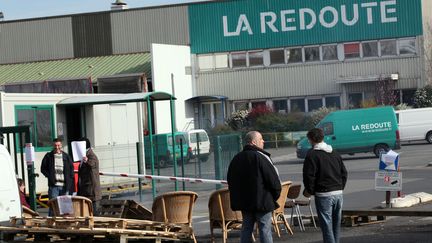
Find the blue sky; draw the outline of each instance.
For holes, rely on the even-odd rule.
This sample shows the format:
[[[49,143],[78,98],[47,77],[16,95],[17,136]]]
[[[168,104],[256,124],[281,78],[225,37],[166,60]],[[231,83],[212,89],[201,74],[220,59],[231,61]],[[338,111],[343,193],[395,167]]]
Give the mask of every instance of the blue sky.
[[[5,21],[12,20],[61,15],[80,13],[103,11],[107,11],[110,10],[111,4],[116,0],[0,0],[0,12],[3,12]],[[129,8],[134,8],[159,5],[163,5],[179,3],[193,2],[204,1],[202,0],[122,0],[128,4]]]

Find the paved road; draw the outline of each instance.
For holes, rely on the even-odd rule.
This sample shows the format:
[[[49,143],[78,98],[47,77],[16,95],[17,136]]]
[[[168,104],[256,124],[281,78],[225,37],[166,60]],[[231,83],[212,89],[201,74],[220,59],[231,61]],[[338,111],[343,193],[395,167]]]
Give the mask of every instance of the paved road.
[[[424,217],[388,217],[384,223],[358,227],[344,227],[342,231],[342,242],[432,242],[432,218]],[[344,195],[344,209],[370,209],[380,206],[385,198],[384,192],[378,192],[374,190],[374,174],[378,167],[378,159],[371,154],[357,154],[353,156],[343,156],[349,174],[349,178]],[[432,160],[432,145],[419,143],[414,145],[406,145],[399,151],[401,168],[403,175],[403,193],[426,192],[432,194],[432,167],[427,166]],[[214,189],[214,186],[189,185],[189,190],[195,190],[199,195],[194,211],[194,221],[193,225],[199,242],[209,242],[208,210],[207,205],[209,196]],[[290,180],[296,183],[301,183],[302,177],[302,161],[295,157],[295,147],[279,149],[273,149],[269,150],[279,170],[282,180]],[[295,236],[288,236],[285,232],[280,240],[275,238],[275,242],[321,242],[321,231],[308,226],[306,232],[300,232],[298,227],[294,227]],[[151,195],[147,192],[144,196],[143,204],[151,209],[152,202]],[[238,232],[231,232],[229,242],[239,242]],[[427,210],[432,210],[432,204],[422,205]],[[220,232],[216,238],[220,240]],[[134,197],[137,201],[139,197]]]

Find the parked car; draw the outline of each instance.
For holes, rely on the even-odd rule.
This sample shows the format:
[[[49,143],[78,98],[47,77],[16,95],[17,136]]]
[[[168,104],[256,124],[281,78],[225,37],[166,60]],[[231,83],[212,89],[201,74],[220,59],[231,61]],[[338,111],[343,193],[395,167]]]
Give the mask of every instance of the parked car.
[[[191,130],[184,132],[186,133],[187,141],[189,149],[189,159],[193,159],[199,157],[200,161],[205,162],[208,160],[210,153],[210,141],[208,135],[206,131],[202,129],[193,129],[195,130]]]
[[[417,108],[419,109],[414,109],[400,110],[396,111],[397,120],[400,131],[400,136],[401,142],[408,142],[418,140],[425,140],[429,143],[432,143],[432,108]]]
[[[155,168],[160,168],[165,167],[173,163],[173,155],[175,150],[175,155],[178,162],[182,161],[181,160],[181,154],[183,154],[185,164],[189,159],[190,155],[190,151],[187,138],[187,133],[183,132],[175,132],[174,134],[176,143],[173,151],[173,146],[172,133],[156,134],[153,135],[153,148]],[[145,158],[145,163],[148,168],[151,166],[151,155],[150,136],[144,136]],[[182,141],[182,147],[180,142],[180,141]]]
[[[378,158],[381,153],[390,149],[400,149],[400,140],[398,126],[395,113],[393,107],[375,107],[375,108],[343,110],[333,112],[329,114],[318,123],[316,127],[323,129],[325,135],[324,140],[327,144],[331,145],[335,150],[342,154],[351,154],[365,152],[373,152]],[[311,147],[307,138],[303,138],[297,145],[297,158],[305,158],[307,152]]]

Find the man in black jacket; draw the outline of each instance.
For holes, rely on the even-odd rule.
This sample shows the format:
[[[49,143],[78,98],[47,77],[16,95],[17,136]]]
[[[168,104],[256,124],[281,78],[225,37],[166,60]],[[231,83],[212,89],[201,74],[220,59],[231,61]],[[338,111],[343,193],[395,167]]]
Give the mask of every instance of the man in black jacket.
[[[343,198],[342,194],[346,184],[347,178],[347,171],[339,154],[334,151],[331,146],[323,142],[324,134],[322,130],[318,128],[312,128],[307,134],[308,139],[313,148],[308,151],[303,166],[303,182],[305,187],[304,196],[309,197],[315,194],[315,200],[316,208],[323,236],[324,243],[339,243],[339,238],[340,228],[342,213]]]
[[[248,243],[252,242],[252,233],[255,222],[258,222],[259,234],[261,243],[272,243],[272,226],[271,219],[272,211],[278,207],[276,202],[279,197],[281,190],[281,184],[277,170],[274,166],[269,153],[263,150],[264,145],[264,141],[261,134],[256,131],[252,131],[246,134],[245,140],[246,144],[242,152],[238,153],[232,160],[229,166],[227,178],[230,192],[230,200],[232,210],[239,210],[242,212],[243,220],[241,236],[241,243]]]
[[[42,161],[41,168],[41,172],[48,180],[48,195],[49,199],[55,198],[61,195],[68,195],[74,193],[74,175],[73,162],[69,155],[62,150],[62,142],[57,138],[53,140],[53,150],[45,155]],[[51,209],[49,213],[50,217],[52,214]]]

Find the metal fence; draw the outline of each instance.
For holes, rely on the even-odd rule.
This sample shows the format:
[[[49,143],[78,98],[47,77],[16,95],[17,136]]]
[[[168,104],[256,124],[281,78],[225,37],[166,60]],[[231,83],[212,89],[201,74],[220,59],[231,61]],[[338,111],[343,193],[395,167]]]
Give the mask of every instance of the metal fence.
[[[209,138],[212,148],[207,160],[199,159],[199,154],[196,158],[190,159],[183,157],[183,161],[180,157],[177,163],[177,168],[175,169],[173,164],[163,168],[155,168],[155,175],[185,177],[205,179],[226,180],[226,175],[229,163],[236,153],[237,154],[242,148],[241,134],[232,134],[228,135],[222,135]],[[220,186],[214,184],[196,183],[178,182],[158,180],[153,180],[156,188],[156,193],[158,194],[169,191],[173,191],[177,189],[182,190],[190,190],[194,191],[207,190],[214,190],[220,187]],[[147,170],[147,174],[151,174],[151,170]]]
[[[171,162],[162,167],[158,167],[158,157],[157,152],[154,156],[154,173],[152,173],[151,166],[151,160],[147,154],[145,157],[144,162],[146,166],[146,175],[153,175],[169,177],[181,177],[220,180],[226,180],[228,167],[230,162],[235,155],[242,150],[244,144],[242,138],[244,134],[237,133],[229,134],[210,137],[211,148],[210,155],[205,159],[199,159],[199,155],[195,158],[190,159],[186,156],[177,155],[177,163]],[[138,166],[137,151],[138,147],[134,143],[129,145],[113,147],[99,147],[94,150],[99,155],[101,171],[136,174],[140,174]],[[202,191],[220,189],[220,185],[201,183],[194,183],[169,180],[153,179],[155,180],[142,180],[154,186],[152,189],[155,196],[165,192],[180,190]],[[277,148],[294,144],[306,134],[306,132],[286,132],[284,133],[263,133],[264,140],[266,141],[266,148]],[[110,177],[105,176],[101,177],[102,184],[138,183],[138,179],[134,178]],[[178,150],[183,152],[183,147]]]

